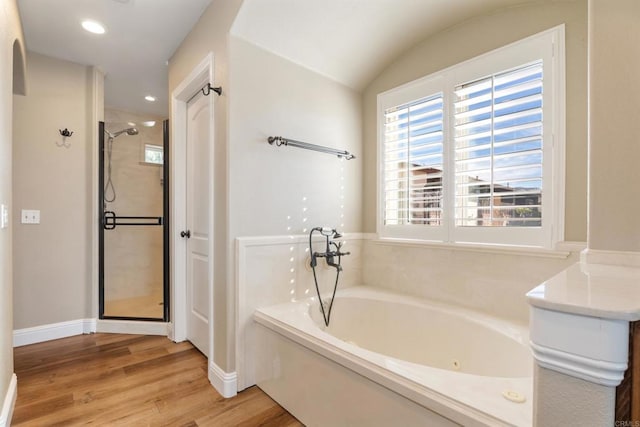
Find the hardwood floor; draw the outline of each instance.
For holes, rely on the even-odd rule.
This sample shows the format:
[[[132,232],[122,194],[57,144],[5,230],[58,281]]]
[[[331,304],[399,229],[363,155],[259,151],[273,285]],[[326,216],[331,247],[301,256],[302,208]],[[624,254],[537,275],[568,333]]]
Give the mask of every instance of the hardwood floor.
[[[176,344],[164,337],[114,334],[91,334],[15,348],[14,353],[15,369],[18,379],[18,395],[11,426],[72,426],[76,425],[171,426],[302,426],[297,420],[255,386],[230,399],[224,399],[211,386],[207,378],[207,359],[188,342]]]

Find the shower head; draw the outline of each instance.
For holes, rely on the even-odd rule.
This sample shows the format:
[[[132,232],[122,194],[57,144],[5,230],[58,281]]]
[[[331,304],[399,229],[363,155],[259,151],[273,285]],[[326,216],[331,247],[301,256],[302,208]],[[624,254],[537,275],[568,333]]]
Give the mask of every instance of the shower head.
[[[137,135],[139,132],[137,128],[132,127],[130,128],[124,129],[113,133],[113,134],[107,131],[106,132],[109,136],[111,138],[115,138],[124,133],[125,133],[130,136]]]

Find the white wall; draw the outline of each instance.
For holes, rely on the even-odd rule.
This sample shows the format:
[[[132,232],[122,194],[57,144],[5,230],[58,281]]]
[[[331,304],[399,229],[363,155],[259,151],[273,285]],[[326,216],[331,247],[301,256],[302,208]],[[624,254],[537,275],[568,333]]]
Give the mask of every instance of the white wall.
[[[640,133],[640,88],[636,82],[640,73],[640,56],[637,49],[640,44],[640,33],[637,26],[640,21],[640,2],[634,0],[596,1],[590,0],[589,5],[589,151],[589,248],[599,250],[640,252],[640,231],[638,216],[640,195],[638,159],[640,159],[640,145],[637,140]]]
[[[90,317],[92,313],[93,295],[92,283],[93,213],[97,200],[93,198],[91,159],[93,155],[97,122],[92,124],[94,117],[94,75],[93,68],[28,52],[29,68],[27,76],[30,91],[27,97],[14,96],[13,208],[12,213],[14,220],[14,328],[18,329]],[[37,209],[41,211],[41,223],[37,225],[19,224],[20,209]],[[56,146],[63,142],[58,130],[65,127],[74,132],[68,148]]]
[[[360,97],[357,92],[236,37],[231,37],[230,131],[229,138],[230,158],[230,237],[293,234],[306,234],[312,227],[326,225],[350,232],[359,231],[361,227],[361,110]],[[266,140],[270,136],[279,136],[349,151],[358,157],[353,160],[342,160],[334,156],[292,147],[269,145]]]
[[[17,7],[15,0],[1,0],[0,5],[0,203],[12,207],[12,147],[13,143],[12,120],[12,93],[25,95],[24,72],[26,67],[23,35]],[[13,373],[13,320],[12,291],[13,287],[12,270],[12,234],[14,227],[15,217],[11,217],[8,227],[0,230],[0,405],[5,404],[5,399],[9,398],[9,386]],[[0,413],[0,417],[9,416],[9,413]],[[6,421],[0,419],[0,423]]]

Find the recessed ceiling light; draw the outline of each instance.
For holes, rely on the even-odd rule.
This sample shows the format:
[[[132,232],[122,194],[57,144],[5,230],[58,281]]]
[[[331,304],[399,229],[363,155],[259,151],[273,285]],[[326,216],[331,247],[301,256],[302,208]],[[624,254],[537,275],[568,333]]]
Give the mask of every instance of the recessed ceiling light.
[[[156,122],[157,121],[144,121],[143,120],[142,125],[146,127],[151,127],[155,126]]]
[[[101,24],[95,21],[90,20],[86,20],[81,22],[81,24],[84,29],[89,32],[96,34],[103,34],[106,32],[105,27]]]
[[[128,122],[127,125],[133,127],[137,126],[136,125],[136,123],[134,122]]]
[[[145,95],[145,100],[150,101],[148,102],[152,102],[156,101],[156,98],[154,96],[148,95],[146,97]]]

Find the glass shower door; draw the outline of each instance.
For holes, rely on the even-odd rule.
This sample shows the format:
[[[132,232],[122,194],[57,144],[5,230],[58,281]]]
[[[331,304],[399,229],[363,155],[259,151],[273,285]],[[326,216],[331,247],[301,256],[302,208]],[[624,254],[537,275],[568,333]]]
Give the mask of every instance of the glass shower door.
[[[169,320],[168,288],[168,220],[167,161],[163,154],[166,150],[168,127],[167,122],[156,128],[135,126],[128,112],[126,118],[120,117],[126,113],[114,111],[105,111],[106,123],[100,123],[101,132],[100,185],[100,319]]]

